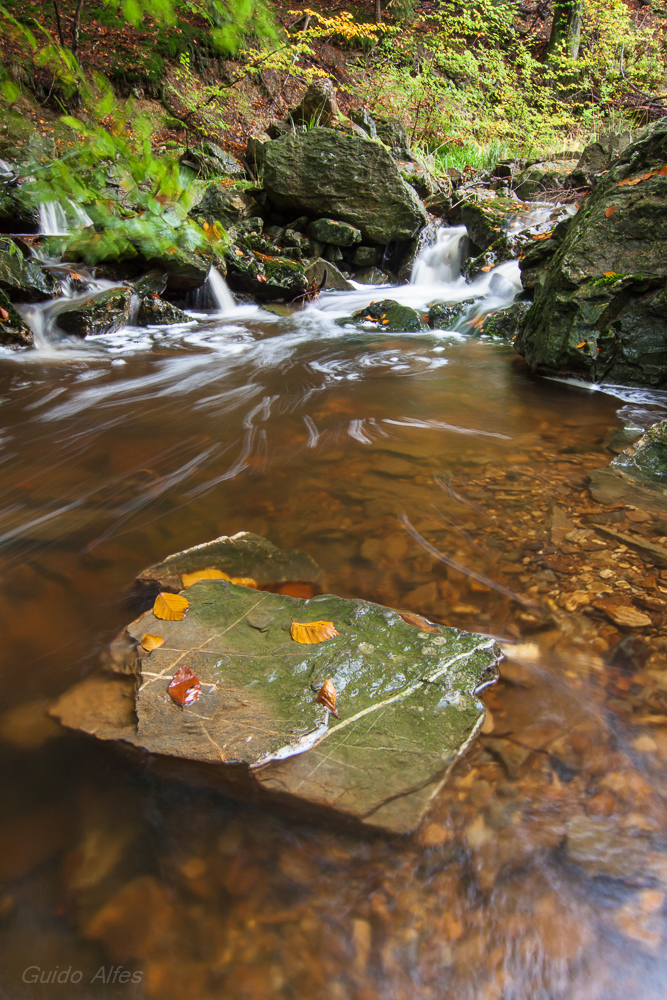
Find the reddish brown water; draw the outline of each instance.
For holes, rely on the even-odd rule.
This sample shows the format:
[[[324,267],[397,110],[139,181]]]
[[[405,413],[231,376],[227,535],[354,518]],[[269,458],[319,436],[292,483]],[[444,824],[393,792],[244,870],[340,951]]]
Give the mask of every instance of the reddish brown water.
[[[665,834],[667,732],[657,708],[636,710],[609,661],[623,634],[561,607],[556,584],[536,561],[550,504],[588,504],[584,474],[610,459],[602,444],[621,404],[612,396],[532,377],[507,347],[432,337],[344,335],[316,313],[297,321],[239,317],[233,329],[212,321],[191,332],[132,346],[122,336],[76,354],[59,352],[0,358],[0,624],[3,634],[0,691],[3,820],[0,832],[0,995],[9,998],[276,998],[350,1000],[601,1000],[665,997],[667,982],[663,945],[667,860]],[[421,611],[449,624],[532,643],[488,697],[493,726],[461,764],[418,835],[399,843],[360,839],[274,818],[212,794],[167,783],[107,746],[55,731],[46,743],[40,714],[48,700],[92,668],[97,654],[130,616],[126,595],[138,570],[177,549],[244,528],[309,553],[325,568],[327,591]],[[539,604],[535,612],[433,559],[405,532],[401,513],[438,549]],[[642,570],[609,550],[630,580]],[[578,568],[584,590],[600,566]],[[66,983],[39,983],[39,979],[69,971]],[[647,667],[659,672],[659,641]],[[138,982],[118,980],[126,969]]]

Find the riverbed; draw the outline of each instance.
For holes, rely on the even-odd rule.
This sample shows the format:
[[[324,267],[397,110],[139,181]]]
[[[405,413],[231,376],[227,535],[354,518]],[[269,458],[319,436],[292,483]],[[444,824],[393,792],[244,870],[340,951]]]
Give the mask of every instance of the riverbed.
[[[655,395],[534,378],[512,350],[465,329],[404,335],[336,323],[374,298],[392,297],[419,308],[432,298],[464,299],[470,287],[441,271],[422,274],[421,285],[326,294],[304,309],[279,315],[251,306],[194,314],[186,326],[138,330],[0,355],[0,618],[3,636],[0,724],[4,818],[0,841],[1,989],[7,998],[330,998],[334,1000],[604,1000],[665,996],[667,721],[658,699],[647,706],[641,693],[657,691],[666,579],[624,546],[592,539],[587,520],[605,513],[588,494],[585,475],[608,462],[607,435],[625,419],[657,419],[666,403]],[[417,835],[402,840],[364,839],[273,816],[197,788],[170,783],[116,749],[61,731],[44,714],[50,700],[92,669],[101,650],[132,616],[128,595],[137,572],[176,550],[242,529],[309,553],[325,571],[324,592],[365,598],[501,639],[508,655],[500,683],[484,695],[490,712],[483,734],[453,775]],[[617,585],[651,592],[657,603],[641,656],[630,635],[570,595]],[[513,263],[478,287],[490,311],[515,293]],[[555,542],[554,517],[585,535]],[[657,538],[667,530],[639,515],[631,524]],[[448,558],[439,560],[419,543],[419,536]]]

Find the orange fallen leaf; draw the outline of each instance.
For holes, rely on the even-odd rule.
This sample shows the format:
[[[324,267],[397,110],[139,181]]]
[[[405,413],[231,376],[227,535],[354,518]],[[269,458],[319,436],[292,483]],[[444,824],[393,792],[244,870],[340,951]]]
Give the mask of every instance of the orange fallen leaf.
[[[553,230],[552,230],[545,233],[537,235],[533,237],[533,241],[538,241],[550,239],[553,234]]]
[[[159,594],[154,603],[153,612],[156,617],[162,620],[177,621],[183,620],[185,613],[189,606],[189,601],[181,595],[168,592],[163,592]]]
[[[667,165],[665,165],[659,169],[658,172],[659,175],[667,175]]]
[[[9,318],[9,313],[4,308],[0,308],[0,317],[4,320],[8,320]]]
[[[399,615],[406,623],[426,632],[433,633],[441,633],[442,630],[418,614],[405,611],[396,611]]]
[[[174,702],[180,706],[185,707],[195,702],[199,699],[201,692],[201,685],[197,677],[190,668],[184,665],[175,674],[168,687],[168,692]]]
[[[336,710],[337,700],[337,693],[332,680],[328,678],[319,690],[317,697],[318,703],[322,705],[332,714],[337,718],[340,718]]]
[[[587,342],[585,341],[583,342],[582,342],[577,345],[577,349],[581,349],[587,346]]]
[[[614,205],[610,205],[605,211],[605,217],[608,218],[612,217],[615,214],[616,210],[616,206]]]
[[[214,579],[223,579],[230,580],[229,576],[218,569],[212,568],[208,568],[203,570],[190,573],[182,573],[182,584],[184,589],[188,589],[193,585],[201,580]]]
[[[488,266],[483,266],[481,269],[482,272],[487,272],[493,269],[494,265],[486,265]]]
[[[261,283],[265,283],[268,279],[264,276],[265,275],[257,274],[256,279],[257,277],[257,281]]]
[[[163,637],[153,634],[144,634],[141,640],[141,646],[147,651],[151,651],[160,647],[164,644],[165,640]]]
[[[292,623],[290,630],[290,634],[295,641],[305,644],[315,644],[326,640],[339,634],[335,628],[333,622],[322,621],[318,621],[307,623],[299,623],[291,619]]]
[[[608,272],[604,272],[604,275],[602,275],[606,277],[615,276],[616,274],[616,272],[610,271]]]

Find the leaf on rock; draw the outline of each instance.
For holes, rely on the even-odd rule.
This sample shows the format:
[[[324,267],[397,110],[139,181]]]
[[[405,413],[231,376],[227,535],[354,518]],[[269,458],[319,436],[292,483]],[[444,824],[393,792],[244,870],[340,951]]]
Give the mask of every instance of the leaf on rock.
[[[203,570],[182,574],[182,580],[183,588],[187,589],[202,580],[208,580],[212,579],[225,580],[237,585],[258,589],[258,583],[254,578],[246,577],[232,577],[220,570],[215,568],[208,568]]]
[[[292,623],[290,630],[290,634],[295,641],[305,644],[315,644],[326,640],[339,634],[335,628],[333,622],[322,621],[318,621],[307,623],[296,623],[292,618]]]
[[[319,690],[317,697],[318,703],[322,705],[332,714],[337,718],[340,718],[336,710],[337,698],[337,693],[332,680],[328,678]]]
[[[9,315],[8,311],[3,308],[0,308],[0,318],[4,320],[8,320],[9,319]]]
[[[201,692],[201,685],[199,680],[189,667],[183,665],[177,672],[172,679],[168,687],[168,692],[174,702],[180,706],[185,707],[195,702],[199,699]]]
[[[578,349],[582,349],[586,347],[587,345],[587,341],[584,341],[575,346]]]
[[[182,574],[182,585],[185,590],[201,580],[216,579],[230,580],[229,576],[218,569],[212,568],[208,568],[203,570]]]
[[[160,647],[164,644],[165,640],[163,637],[153,634],[144,634],[141,640],[141,646],[147,651],[151,651]]]
[[[183,620],[185,613],[189,606],[188,599],[179,594],[175,594],[168,592],[163,592],[159,594],[154,603],[153,612],[156,617],[162,620],[173,621],[179,621]]]
[[[616,206],[614,205],[610,205],[605,211],[605,217],[608,218],[612,217],[615,214],[616,210]]]
[[[408,624],[426,632],[435,633],[441,633],[442,630],[421,616],[415,613],[404,611],[397,611],[400,617]]]

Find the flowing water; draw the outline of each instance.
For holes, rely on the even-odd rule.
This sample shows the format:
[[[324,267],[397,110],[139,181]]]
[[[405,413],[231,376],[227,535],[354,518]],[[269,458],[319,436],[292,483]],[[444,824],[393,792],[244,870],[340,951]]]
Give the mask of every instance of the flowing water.
[[[599,391],[533,377],[509,348],[453,331],[392,335],[335,321],[383,296],[420,308],[435,299],[460,302],[472,293],[460,274],[457,231],[446,231],[417,264],[411,285],[324,295],[304,310],[280,316],[253,306],[235,307],[221,278],[211,280],[214,311],[194,313],[188,326],[125,330],[79,343],[54,342],[58,303],[25,311],[40,336],[37,350],[0,354],[0,630],[0,749],[3,813],[0,831],[0,996],[10,998],[330,998],[334,1000],[604,1000],[665,997],[667,730],[658,705],[635,719],[629,707],[637,678],[613,656],[624,635],[558,603],[555,572],[538,561],[554,506],[581,513],[590,508],[584,475],[610,460],[602,441],[624,404],[626,417],[655,418],[663,404],[656,397]],[[91,670],[101,649],[134,614],[127,597],[136,572],[176,550],[243,528],[309,553],[325,570],[327,591],[422,612],[448,624],[495,635],[509,642],[503,681],[488,692],[489,724],[415,836],[398,842],[354,837],[274,817],[200,789],[168,783],[109,746],[61,732],[43,716],[49,700]],[[516,263],[483,276],[474,289],[488,311],[511,301],[519,285]],[[571,572],[592,580],[606,558],[632,581],[636,563],[623,550],[588,551]],[[415,539],[418,533],[450,559],[499,583],[496,591],[429,554]]]

